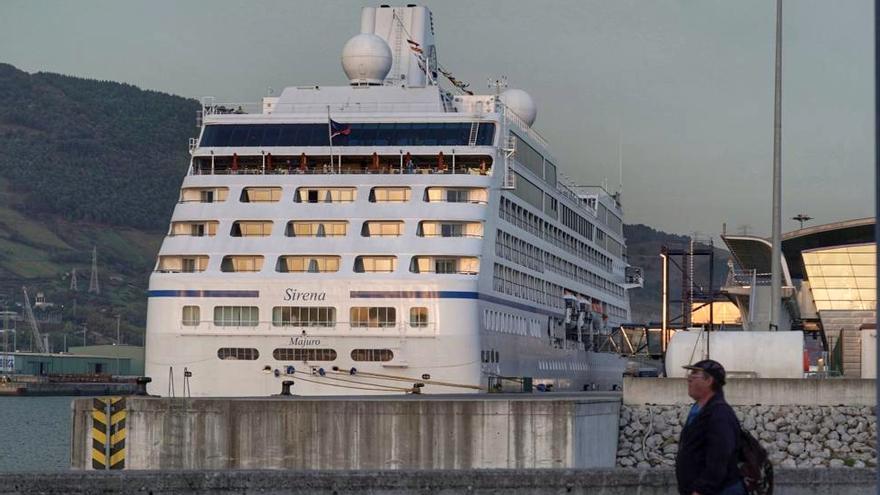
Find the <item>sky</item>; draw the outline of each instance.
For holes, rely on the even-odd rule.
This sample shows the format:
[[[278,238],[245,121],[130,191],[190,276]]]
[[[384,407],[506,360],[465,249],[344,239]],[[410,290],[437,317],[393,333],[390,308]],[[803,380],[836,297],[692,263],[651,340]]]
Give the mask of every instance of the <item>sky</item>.
[[[488,93],[487,79],[506,76],[510,86],[528,91],[539,106],[534,128],[549,140],[558,168],[577,184],[605,184],[614,192],[621,181],[626,223],[643,223],[668,232],[714,237],[723,231],[770,235],[775,2],[770,0],[438,0],[425,4],[433,11],[439,62],[478,92]],[[286,86],[348,84],[340,65],[341,46],[359,31],[360,8],[379,4],[350,0],[237,1],[233,0],[81,0],[1,0],[0,5],[0,60],[29,72],[43,71],[133,84],[139,87],[190,97],[215,96],[219,101],[253,102]],[[783,16],[783,232],[795,229],[798,223],[788,218],[802,212],[814,218],[811,225],[874,215],[874,102],[873,1],[785,0]]]

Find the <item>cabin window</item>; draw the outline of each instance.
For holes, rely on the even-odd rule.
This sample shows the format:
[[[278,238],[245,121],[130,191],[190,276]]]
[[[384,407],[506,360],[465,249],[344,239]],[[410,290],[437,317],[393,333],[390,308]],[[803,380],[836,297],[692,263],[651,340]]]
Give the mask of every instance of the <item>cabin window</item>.
[[[273,356],[276,360],[283,361],[334,361],[337,357],[337,352],[333,349],[309,348],[276,348],[273,352]]]
[[[200,324],[200,306],[183,306],[182,311],[182,324],[185,326],[196,326]]]
[[[169,236],[192,236],[196,237],[209,236],[215,236],[219,222],[215,221],[183,221],[179,222],[172,222],[170,233]]]
[[[159,257],[157,272],[172,273],[191,273],[202,272],[207,268],[208,260],[208,256],[204,255],[163,255]]]
[[[394,356],[392,350],[388,349],[353,349],[350,354],[353,361],[364,362],[384,362],[391,361]]]
[[[337,256],[305,255],[285,255],[279,257],[276,269],[277,272],[286,273],[317,273],[336,272],[339,270],[341,257]]]
[[[474,275],[479,272],[479,258],[462,256],[460,257],[438,256],[413,256],[409,271],[413,273],[459,274]]]
[[[291,237],[330,237],[345,236],[347,233],[348,222],[342,221],[291,221],[287,223],[286,232],[286,236]]]
[[[358,273],[390,273],[396,271],[397,260],[396,256],[359,256],[355,258],[354,271]]]
[[[404,229],[404,221],[365,221],[362,227],[361,235],[365,237],[387,237],[402,236]]]
[[[417,235],[423,237],[462,237],[483,238],[483,224],[479,222],[432,221],[423,221],[419,223]]]
[[[351,327],[368,328],[384,328],[396,326],[396,308],[392,307],[352,307],[350,310],[350,321]]]
[[[428,307],[410,307],[410,326],[416,328],[423,328],[428,326]]]
[[[488,191],[484,188],[462,188],[440,187],[428,187],[425,193],[425,202],[432,202],[472,203],[483,204],[487,203],[488,197]]]
[[[302,187],[297,189],[295,197],[295,202],[308,203],[342,203],[355,201],[356,197],[356,188],[317,188],[319,187],[310,188]]]
[[[219,326],[256,326],[259,322],[259,312],[257,307],[251,306],[214,306],[214,325]]]
[[[263,255],[231,255],[223,257],[221,267],[221,272],[258,272],[262,270],[264,259]]]
[[[273,223],[272,221],[237,221],[232,224],[230,236],[235,237],[263,237],[271,235]]]
[[[370,192],[370,202],[409,202],[411,192],[409,187],[373,187]]]
[[[290,326],[297,327],[333,327],[336,323],[336,309],[333,307],[286,307],[273,307],[273,326],[279,326],[286,327]]]
[[[218,358],[222,360],[257,360],[259,357],[259,351],[254,348],[220,348],[217,352]]]
[[[215,188],[182,188],[180,195],[179,202],[196,202],[207,203],[222,202],[226,200],[228,195],[228,187],[217,187]]]
[[[280,201],[282,190],[280,187],[245,187],[242,191],[240,199],[240,202],[276,202]]]

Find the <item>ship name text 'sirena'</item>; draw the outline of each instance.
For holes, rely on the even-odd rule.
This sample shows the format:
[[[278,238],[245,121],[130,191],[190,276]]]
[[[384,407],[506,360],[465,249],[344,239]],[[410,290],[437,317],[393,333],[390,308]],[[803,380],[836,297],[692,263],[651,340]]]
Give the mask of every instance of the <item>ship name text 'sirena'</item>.
[[[530,383],[538,390],[609,389],[618,384],[625,362],[617,354],[598,352],[597,344],[611,328],[629,319],[628,281],[620,200],[600,187],[574,187],[563,184],[545,141],[532,127],[537,107],[525,91],[499,88],[488,95],[476,95],[437,62],[431,13],[425,6],[363,8],[360,32],[344,45],[342,63],[350,85],[290,87],[256,105],[219,103],[203,98],[199,137],[191,141],[191,162],[150,282],[146,342],[146,372],[152,379],[149,392],[157,395],[260,396],[280,394],[285,381],[293,394],[312,395],[476,392]]]

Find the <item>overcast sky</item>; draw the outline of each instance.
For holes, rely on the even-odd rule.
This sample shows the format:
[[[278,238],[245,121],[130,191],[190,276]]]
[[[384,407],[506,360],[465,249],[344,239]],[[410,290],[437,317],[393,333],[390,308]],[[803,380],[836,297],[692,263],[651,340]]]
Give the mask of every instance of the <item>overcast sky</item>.
[[[511,86],[529,91],[539,106],[535,128],[548,138],[560,169],[579,184],[618,183],[618,140],[622,149],[624,205],[627,223],[644,223],[669,232],[719,235],[725,221],[730,232],[750,225],[750,233],[769,234],[772,152],[774,0],[616,0],[526,1],[442,0],[427,4],[434,13],[439,61],[479,92],[488,92],[486,78],[506,75]],[[1,0],[0,5],[0,60],[29,72],[44,71],[131,83],[137,86],[195,98],[207,95],[234,102],[258,101],[270,88],[309,84],[346,84],[338,56],[345,41],[359,30],[360,7],[379,5],[349,0],[222,1],[218,0],[81,1]],[[784,13],[783,152],[784,218],[803,212],[815,218],[813,224],[873,215],[873,112],[874,106],[873,1],[786,0]],[[783,231],[793,230],[798,223],[785,219]]]

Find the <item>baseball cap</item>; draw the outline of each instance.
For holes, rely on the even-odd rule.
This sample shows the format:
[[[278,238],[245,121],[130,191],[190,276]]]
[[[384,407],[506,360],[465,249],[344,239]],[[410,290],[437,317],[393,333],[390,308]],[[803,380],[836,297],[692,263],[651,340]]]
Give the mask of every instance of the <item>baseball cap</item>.
[[[683,366],[684,369],[702,371],[714,378],[718,385],[722,386],[725,384],[726,374],[724,367],[716,361],[709,359],[697,362],[691,365]]]

